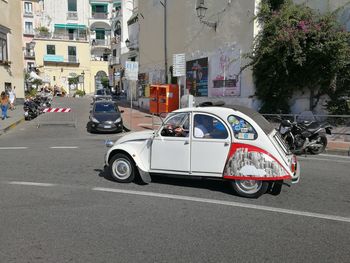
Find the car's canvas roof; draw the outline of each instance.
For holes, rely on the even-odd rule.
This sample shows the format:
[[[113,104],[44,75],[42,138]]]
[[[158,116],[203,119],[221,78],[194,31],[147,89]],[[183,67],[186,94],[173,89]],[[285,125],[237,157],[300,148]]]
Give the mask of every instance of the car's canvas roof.
[[[274,128],[271,123],[270,123],[259,113],[254,110],[247,107],[235,105],[225,105],[225,107],[219,107],[211,106],[205,107],[185,108],[177,110],[175,111],[178,112],[186,112],[190,111],[197,112],[205,112],[214,114],[222,117],[225,116],[225,117],[231,114],[235,114],[235,110],[236,111],[240,112],[246,115],[255,121],[265,133],[266,134],[267,134],[271,133],[274,129]]]

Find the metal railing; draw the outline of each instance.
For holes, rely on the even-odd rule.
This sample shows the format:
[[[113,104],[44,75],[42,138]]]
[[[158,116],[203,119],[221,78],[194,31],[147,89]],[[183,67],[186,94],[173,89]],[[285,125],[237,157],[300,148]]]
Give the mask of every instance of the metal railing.
[[[34,51],[30,51],[30,52],[27,51],[25,52],[24,53],[25,58],[30,58],[35,57],[35,52]]]
[[[92,39],[91,44],[93,46],[110,46],[110,39]]]
[[[67,14],[67,20],[78,20],[78,12],[74,11],[68,11]]]
[[[35,34],[34,30],[25,30],[24,33],[26,35],[35,35]]]
[[[35,38],[48,39],[68,40],[77,41],[87,41],[87,36],[86,34],[68,33],[55,33],[53,34],[49,32],[37,32],[39,33],[35,33]]]
[[[118,57],[110,57],[109,60],[109,64],[111,65],[115,65],[120,64],[120,58]]]
[[[65,33],[61,34],[59,33],[55,33],[54,35],[53,33],[52,39],[56,39],[69,40],[73,40],[77,41],[81,40],[83,41],[87,41],[87,35],[83,34],[71,33]]]
[[[108,13],[101,13],[95,12],[97,13],[92,13],[92,17],[90,18],[95,19],[108,19]]]
[[[78,59],[77,56],[72,55],[68,55],[68,62],[74,63],[78,63]]]
[[[337,140],[341,141],[350,142],[350,115],[335,115],[315,114],[317,115],[311,114],[305,114],[261,114],[277,128],[279,124],[281,119],[289,120],[293,122],[309,121],[326,122],[333,126],[332,133],[330,137],[331,140]]]

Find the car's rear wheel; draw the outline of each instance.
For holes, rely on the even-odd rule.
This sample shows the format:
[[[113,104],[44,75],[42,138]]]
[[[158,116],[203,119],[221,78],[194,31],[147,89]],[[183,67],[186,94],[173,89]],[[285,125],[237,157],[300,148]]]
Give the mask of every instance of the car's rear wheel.
[[[264,194],[267,191],[269,184],[268,182],[257,180],[235,180],[231,182],[231,183],[234,190],[239,196],[250,198],[257,198]]]
[[[121,153],[116,153],[111,159],[109,163],[109,168],[111,177],[116,181],[122,183],[129,183],[133,181],[135,177],[135,171],[136,167],[134,162],[128,155]]]

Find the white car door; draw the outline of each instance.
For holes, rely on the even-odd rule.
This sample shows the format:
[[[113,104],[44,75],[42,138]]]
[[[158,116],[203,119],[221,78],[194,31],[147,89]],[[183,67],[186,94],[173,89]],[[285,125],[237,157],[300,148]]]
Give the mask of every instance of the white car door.
[[[177,113],[173,114],[159,130],[153,140],[151,148],[151,162],[150,166],[152,171],[157,172],[174,173],[189,174],[190,168],[190,143],[188,134],[189,122],[189,113]],[[169,129],[166,129],[170,126],[173,128],[179,127],[183,127],[187,133],[187,135],[184,134],[185,137],[177,136],[174,134],[168,133]]]
[[[191,133],[191,162],[190,173],[194,175],[199,175],[221,177],[223,173],[224,168],[231,145],[231,136],[227,126],[223,121],[218,118],[211,115],[196,113],[193,117],[194,128]]]

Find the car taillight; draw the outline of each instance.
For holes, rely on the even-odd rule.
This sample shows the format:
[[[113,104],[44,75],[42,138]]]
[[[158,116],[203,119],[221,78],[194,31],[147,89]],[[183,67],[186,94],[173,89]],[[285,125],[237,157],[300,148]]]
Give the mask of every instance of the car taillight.
[[[297,159],[295,155],[293,155],[291,159],[291,170],[293,174],[297,169]]]

